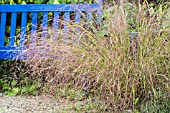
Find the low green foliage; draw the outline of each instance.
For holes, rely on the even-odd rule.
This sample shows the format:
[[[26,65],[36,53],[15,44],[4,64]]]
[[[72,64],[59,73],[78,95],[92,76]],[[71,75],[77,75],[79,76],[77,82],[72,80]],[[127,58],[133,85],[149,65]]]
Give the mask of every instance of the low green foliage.
[[[72,103],[68,105],[69,106],[64,107],[62,111],[65,112],[73,111],[76,112],[103,112],[109,110],[109,107],[100,102],[98,98],[90,97],[91,96],[87,97],[86,97],[84,92],[78,89],[55,89],[57,90],[56,95],[56,96],[59,100],[64,99],[68,100],[68,102]]]
[[[164,96],[166,95],[162,94],[158,96],[161,96],[157,98],[158,99],[152,98],[151,101],[147,101],[147,102],[142,104],[139,109],[140,109],[140,112],[143,113],[148,113],[152,112],[161,113],[169,113],[170,105],[170,97],[168,96]]]
[[[4,61],[0,61],[0,66],[1,64],[0,71],[0,92],[4,92],[4,94],[9,96],[22,95],[35,95],[39,94],[37,92],[40,87],[41,87],[40,83],[37,82],[33,80],[26,76],[26,71],[24,65],[24,64],[25,63],[16,61],[2,60]]]

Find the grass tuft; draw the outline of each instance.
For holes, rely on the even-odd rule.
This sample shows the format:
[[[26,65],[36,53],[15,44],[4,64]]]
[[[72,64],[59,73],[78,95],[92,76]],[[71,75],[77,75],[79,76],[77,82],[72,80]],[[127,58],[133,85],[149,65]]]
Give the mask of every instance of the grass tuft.
[[[164,102],[164,98],[169,98],[168,95],[170,92],[170,77],[169,68],[170,64],[169,47],[169,32],[170,26],[165,25],[168,8],[163,5],[152,8],[145,2],[139,6],[129,3],[124,2],[119,6],[115,5],[104,11],[104,20],[101,26],[96,27],[96,23],[86,21],[86,26],[82,27],[81,25],[73,24],[68,24],[68,28],[67,33],[60,31],[58,33],[54,32],[59,39],[54,41],[52,38],[48,38],[42,45],[30,47],[26,52],[26,54],[30,59],[26,61],[28,67],[28,73],[34,78],[38,80],[50,89],[51,93],[54,94],[58,91],[74,89],[77,89],[84,92],[84,98],[90,97],[94,97],[98,99],[115,111],[130,109],[134,110],[145,111],[142,107],[146,108],[151,106],[160,105],[159,108],[163,108],[159,103],[151,104],[154,100],[160,100]],[[129,31],[137,32],[137,34],[130,35]],[[69,96],[73,101],[76,96]],[[75,94],[74,90],[71,94]],[[167,109],[168,105],[164,108]]]

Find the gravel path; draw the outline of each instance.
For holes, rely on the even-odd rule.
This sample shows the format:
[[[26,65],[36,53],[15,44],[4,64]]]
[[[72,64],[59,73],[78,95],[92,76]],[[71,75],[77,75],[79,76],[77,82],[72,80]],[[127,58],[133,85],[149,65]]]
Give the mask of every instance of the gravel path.
[[[0,96],[0,113],[56,113],[61,111],[67,104],[64,104],[66,103],[61,101],[59,102],[58,103],[56,99],[52,97],[45,96],[41,95],[43,96],[35,96],[37,97],[29,96],[30,97],[22,96],[15,96],[11,97],[5,96]]]

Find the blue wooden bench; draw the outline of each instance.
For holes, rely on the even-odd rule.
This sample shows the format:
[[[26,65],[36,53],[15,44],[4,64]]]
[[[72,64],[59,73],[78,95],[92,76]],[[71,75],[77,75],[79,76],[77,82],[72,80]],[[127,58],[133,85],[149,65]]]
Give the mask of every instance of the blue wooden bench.
[[[53,28],[54,26],[57,30],[58,28],[58,18],[60,13],[62,12],[64,15],[64,20],[65,22],[69,22],[70,20],[70,13],[73,12],[74,12],[75,16],[75,20],[74,22],[78,24],[80,22],[81,18],[81,13],[79,12],[85,12],[88,18],[90,19],[92,15],[92,12],[97,12],[97,16],[101,16],[102,11],[101,7],[103,3],[103,0],[98,0],[98,3],[94,4],[55,4],[51,5],[47,4],[39,4],[15,5],[0,5],[0,59],[22,59],[22,57],[19,57],[19,55],[22,51],[26,49],[25,43],[26,37],[25,38],[26,32],[26,27],[28,23],[27,24],[28,13],[31,13],[32,15],[32,26],[30,32],[32,33],[29,35],[34,35],[34,33],[37,29],[37,25],[38,21],[37,22],[38,14],[38,13],[42,13],[43,22],[42,25],[43,29],[42,27],[43,36],[45,36],[46,35],[45,28],[48,27],[48,16],[49,12],[52,12],[54,14],[53,19],[56,21],[53,21]],[[16,43],[16,32],[17,16],[19,12],[22,16],[21,15],[20,32],[19,43],[18,47],[15,43]],[[5,45],[5,37],[6,27],[8,16],[9,12],[11,16],[10,32],[10,36],[6,39],[9,39],[9,44],[7,45]],[[67,26],[68,25],[63,26],[66,28]]]

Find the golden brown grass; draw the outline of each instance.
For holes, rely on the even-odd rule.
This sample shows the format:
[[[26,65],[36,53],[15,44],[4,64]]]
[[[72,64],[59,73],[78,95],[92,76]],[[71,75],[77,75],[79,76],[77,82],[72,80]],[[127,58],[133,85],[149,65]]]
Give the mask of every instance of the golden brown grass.
[[[89,24],[92,31],[85,29],[81,26],[73,24],[69,26],[70,30],[67,36],[72,40],[62,40],[54,41],[50,39],[42,46],[40,51],[40,46],[32,48],[34,50],[39,50],[34,53],[27,51],[27,56],[35,57],[32,59],[26,60],[28,67],[28,73],[39,81],[39,78],[44,78],[42,82],[50,88],[54,90],[57,89],[68,89],[73,88],[85,91],[88,96],[96,97],[109,106],[115,111],[122,110],[129,108],[135,108],[139,103],[144,103],[152,98],[161,98],[161,93],[165,94],[163,98],[169,98],[167,93],[170,93],[170,76],[169,69],[170,71],[169,38],[169,27],[163,27],[161,21],[165,21],[163,15],[166,11],[158,12],[160,11],[148,12],[151,8],[145,4],[141,5],[138,7],[134,5],[137,11],[129,13],[122,3],[120,6],[112,6],[113,12],[104,12],[104,16],[105,20],[102,26],[97,28]],[[127,23],[133,19],[133,30],[140,33],[138,35],[132,38],[132,43],[130,43],[129,29],[131,26]],[[34,58],[40,55],[45,55],[45,58]],[[73,43],[76,38],[80,39],[77,43]],[[75,31],[78,26],[81,31]],[[41,51],[44,47],[45,52]],[[62,30],[59,34],[63,34]],[[60,37],[66,36],[64,34]],[[50,58],[52,56],[55,58]]]

